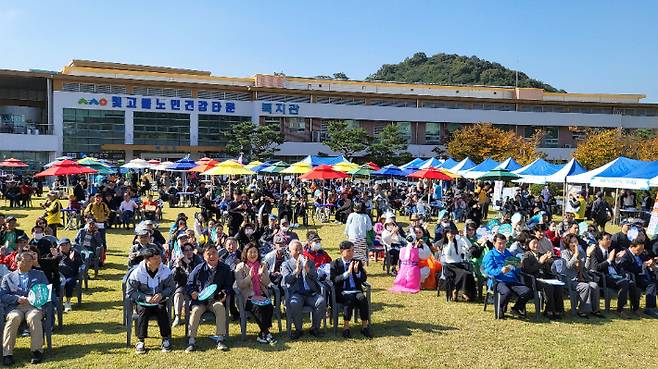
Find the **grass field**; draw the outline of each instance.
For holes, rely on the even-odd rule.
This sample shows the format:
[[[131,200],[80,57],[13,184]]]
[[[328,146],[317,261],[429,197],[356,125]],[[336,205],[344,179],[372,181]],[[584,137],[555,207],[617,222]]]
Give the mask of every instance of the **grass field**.
[[[298,342],[289,342],[284,334],[276,334],[280,341],[275,348],[255,343],[256,324],[248,324],[249,335],[246,341],[239,341],[239,324],[231,323],[230,352],[218,352],[207,337],[214,331],[213,325],[205,324],[200,327],[197,352],[185,354],[184,327],[175,327],[173,340],[175,352],[165,354],[159,351],[160,338],[147,338],[146,345],[152,350],[142,356],[134,355],[134,347],[125,347],[125,330],[121,323],[122,314],[120,281],[126,269],[127,254],[132,238],[128,230],[111,230],[107,238],[109,246],[108,259],[97,280],[90,280],[88,292],[84,293],[82,306],[64,315],[64,328],[53,335],[53,354],[47,354],[42,368],[124,368],[131,367],[154,368],[232,367],[251,368],[303,368],[307,367],[328,368],[432,368],[445,367],[468,368],[638,368],[658,368],[658,321],[644,318],[621,320],[610,314],[603,320],[566,318],[559,322],[509,319],[495,322],[491,309],[483,313],[481,303],[446,303],[444,294],[439,299],[434,291],[424,291],[415,295],[403,295],[387,293],[393,278],[382,273],[381,264],[370,264],[369,280],[373,286],[372,329],[376,339],[365,340],[354,330],[354,339],[344,340],[329,332],[319,341],[310,339],[308,334]],[[342,239],[343,226],[329,224],[318,227],[325,247],[333,258],[338,255],[337,246]],[[28,231],[41,209],[0,209],[3,213],[17,216],[21,228]],[[18,365],[29,365],[29,343],[27,338],[19,338],[15,355]],[[166,209],[165,220],[159,227],[166,230],[179,209]],[[153,322],[148,332],[154,337],[158,336],[157,328]],[[61,231],[60,236],[74,237],[74,231]],[[191,216],[195,209],[184,209]],[[529,313],[535,308],[528,304]],[[305,231],[298,230],[300,237]]]

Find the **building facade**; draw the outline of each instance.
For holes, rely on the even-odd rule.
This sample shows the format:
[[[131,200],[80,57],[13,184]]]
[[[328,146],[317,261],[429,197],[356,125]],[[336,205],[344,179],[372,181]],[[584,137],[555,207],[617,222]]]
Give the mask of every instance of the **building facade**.
[[[0,149],[4,157],[13,156],[29,162],[42,163],[61,155],[80,157],[88,155],[116,160],[129,160],[135,157],[173,159],[186,155],[224,157],[225,134],[236,123],[247,121],[277,125],[285,138],[276,155],[283,159],[294,160],[310,154],[333,153],[323,142],[327,137],[327,123],[334,120],[345,120],[351,125],[362,127],[373,137],[388,124],[398,124],[410,144],[408,150],[415,156],[429,157],[436,146],[445,144],[453,131],[466,124],[489,122],[527,137],[539,129],[544,133],[540,148],[551,160],[566,160],[588,127],[605,128],[652,129],[658,126],[658,104],[640,103],[644,96],[637,94],[600,94],[550,93],[541,89],[481,86],[461,86],[332,80],[260,74],[249,78],[217,77],[205,71],[74,60],[60,72],[36,71],[0,71]]]

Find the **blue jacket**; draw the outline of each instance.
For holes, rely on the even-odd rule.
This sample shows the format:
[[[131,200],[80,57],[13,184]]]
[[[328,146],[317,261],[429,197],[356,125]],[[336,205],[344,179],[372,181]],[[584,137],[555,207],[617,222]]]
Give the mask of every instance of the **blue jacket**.
[[[211,269],[208,264],[204,262],[196,266],[188,276],[185,292],[190,299],[193,292],[200,293],[204,288],[213,283],[217,285],[217,289],[213,298],[217,299],[219,293],[223,291],[227,296],[233,292],[234,274],[227,265],[219,261],[217,267],[213,280],[210,280]],[[201,303],[206,304],[210,299],[203,301],[195,300],[191,300],[191,305],[197,305]]]
[[[26,297],[33,286],[37,284],[48,284],[48,281],[43,271],[33,269],[28,272],[28,282],[27,289],[20,289],[19,272],[18,270],[5,275],[0,286],[0,300],[5,306],[5,312],[8,312],[14,309],[18,304],[18,300],[19,296]]]
[[[483,264],[485,272],[489,277],[492,277],[499,281],[514,284],[521,284],[518,275],[518,269],[514,268],[505,274],[502,273],[502,269],[505,265],[505,260],[514,255],[506,248],[502,253],[494,248],[487,252],[483,259]],[[490,279],[488,283],[489,287],[493,287],[493,283]]]

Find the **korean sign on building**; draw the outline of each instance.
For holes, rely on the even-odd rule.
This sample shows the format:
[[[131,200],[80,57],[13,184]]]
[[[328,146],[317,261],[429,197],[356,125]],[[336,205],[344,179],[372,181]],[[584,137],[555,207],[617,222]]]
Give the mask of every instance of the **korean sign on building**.
[[[232,114],[236,113],[236,103],[232,101],[221,101],[190,99],[166,98],[139,96],[125,96],[113,95],[115,96],[89,98],[81,97],[78,101],[78,105],[83,105],[115,108],[124,109],[137,109],[149,111],[186,112],[198,112],[202,113],[207,112]]]

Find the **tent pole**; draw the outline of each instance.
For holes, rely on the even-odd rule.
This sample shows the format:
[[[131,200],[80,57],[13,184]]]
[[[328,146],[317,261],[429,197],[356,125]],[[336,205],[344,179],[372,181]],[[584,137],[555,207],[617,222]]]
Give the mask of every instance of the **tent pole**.
[[[615,191],[615,198],[614,215],[613,224],[619,224],[618,220],[620,217],[619,201],[618,200],[619,192],[619,188],[616,188]]]

